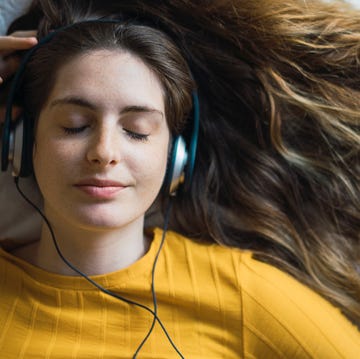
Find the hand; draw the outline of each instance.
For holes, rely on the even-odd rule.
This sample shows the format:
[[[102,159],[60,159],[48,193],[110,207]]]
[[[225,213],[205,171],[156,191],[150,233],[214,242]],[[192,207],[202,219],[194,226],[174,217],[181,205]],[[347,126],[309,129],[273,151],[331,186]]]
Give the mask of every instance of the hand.
[[[7,78],[11,76],[16,70],[18,66],[19,62],[18,56],[14,56],[14,52],[18,50],[25,50],[30,48],[37,44],[36,31],[17,31],[8,36],[0,36],[0,84]]]
[[[32,47],[37,44],[36,31],[17,31],[8,36],[0,36],[0,85],[7,79],[11,77],[16,71],[19,65],[20,59],[18,55],[16,55],[16,51],[21,50],[26,50]],[[5,109],[4,102],[6,102],[6,91],[1,94],[0,92],[0,125],[4,121],[5,117]],[[13,112],[12,117],[16,119],[21,112],[21,110],[19,107],[13,106]]]

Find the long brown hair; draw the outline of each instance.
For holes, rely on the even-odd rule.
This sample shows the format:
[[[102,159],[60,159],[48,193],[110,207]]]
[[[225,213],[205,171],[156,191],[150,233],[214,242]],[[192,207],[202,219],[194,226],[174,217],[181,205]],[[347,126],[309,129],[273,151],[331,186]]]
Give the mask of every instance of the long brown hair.
[[[154,7],[151,0],[76,2],[82,10],[77,12],[59,10],[63,18],[55,17],[57,4],[49,1],[38,1],[48,14],[41,24],[41,30],[62,25],[64,21],[78,21],[92,15],[100,16],[112,14],[134,17],[140,22],[150,23],[168,34],[178,45],[189,64],[199,92],[201,112],[199,146],[195,171],[191,190],[176,198],[171,227],[188,236],[254,251],[257,258],[271,263],[290,274],[316,291],[340,308],[360,328],[360,166],[359,159],[360,137],[360,13],[341,2],[326,3],[320,0],[260,0],[254,1],[236,0],[201,1],[179,0],[162,0]],[[69,1],[69,9],[74,9],[74,2]]]

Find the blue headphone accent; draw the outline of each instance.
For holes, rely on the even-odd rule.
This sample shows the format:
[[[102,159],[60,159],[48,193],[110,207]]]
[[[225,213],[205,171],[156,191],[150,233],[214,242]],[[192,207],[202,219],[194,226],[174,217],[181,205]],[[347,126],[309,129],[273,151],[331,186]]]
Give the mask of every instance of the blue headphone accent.
[[[197,149],[198,138],[199,134],[200,116],[200,106],[197,91],[194,90],[192,93],[193,107],[193,119],[192,117],[193,124],[192,131],[190,139],[188,154],[188,159],[187,164],[185,168],[185,189],[188,190],[191,184],[192,179],[195,166],[195,162]]]
[[[17,95],[21,86],[21,80],[27,64],[32,55],[37,49],[50,41],[58,32],[80,23],[76,23],[61,28],[50,33],[40,40],[38,44],[26,52],[16,73],[12,82],[6,105],[6,112],[2,138],[1,171],[7,171],[10,162],[12,165],[12,173],[14,177],[26,177],[32,174],[33,121],[24,112],[15,124],[12,118],[12,109]],[[175,195],[180,185],[183,187],[183,190],[189,190],[193,174],[195,162],[199,130],[200,115],[199,102],[197,92],[193,91],[192,96],[193,104],[192,125],[193,125],[188,147],[182,136],[177,136],[173,139],[171,155],[163,185],[164,190],[166,194]],[[99,19],[81,22],[81,23],[90,22],[117,23],[124,21]]]

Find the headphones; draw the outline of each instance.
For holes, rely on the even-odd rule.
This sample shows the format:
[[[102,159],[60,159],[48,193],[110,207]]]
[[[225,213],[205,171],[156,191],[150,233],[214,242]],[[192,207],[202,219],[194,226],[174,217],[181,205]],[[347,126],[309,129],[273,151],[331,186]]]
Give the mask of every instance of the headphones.
[[[33,138],[33,122],[25,112],[20,117],[15,123],[12,118],[12,110],[15,100],[21,93],[21,81],[27,64],[32,55],[38,48],[51,41],[54,36],[61,31],[80,23],[75,23],[52,32],[39,41],[37,45],[32,48],[25,54],[12,82],[6,105],[6,111],[5,120],[3,128],[2,140],[1,171],[7,171],[9,164],[12,164],[12,173],[14,177],[26,177],[32,174],[33,170],[32,166]],[[199,107],[199,99],[196,91],[193,91],[192,96],[193,105],[192,118],[192,127],[188,145],[182,135],[173,138],[171,152],[163,185],[164,193],[170,195],[175,195],[180,186],[186,191],[190,188],[194,168],[198,138],[200,114]],[[101,19],[81,22],[118,23],[122,21]]]

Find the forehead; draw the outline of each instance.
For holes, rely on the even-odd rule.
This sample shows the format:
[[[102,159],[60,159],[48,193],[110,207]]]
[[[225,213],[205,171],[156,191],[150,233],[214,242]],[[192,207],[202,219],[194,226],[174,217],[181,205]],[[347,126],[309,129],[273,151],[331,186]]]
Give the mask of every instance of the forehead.
[[[84,96],[89,99],[103,104],[114,105],[129,104],[129,102],[137,102],[139,101],[145,105],[159,107],[164,110],[163,88],[159,78],[149,66],[147,65],[137,56],[125,51],[124,50],[94,50],[74,57],[60,67],[56,74],[54,85],[49,97],[49,101],[60,96]]]

